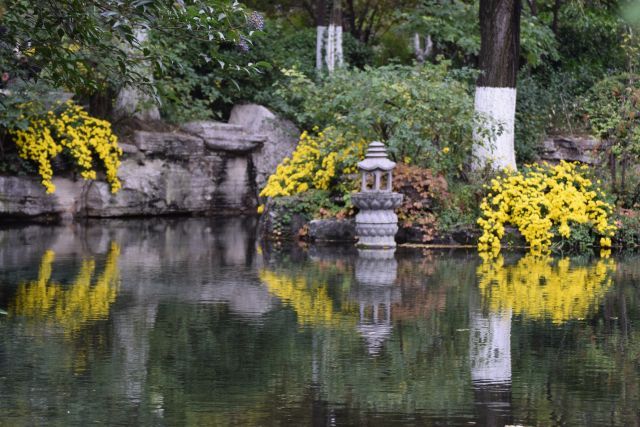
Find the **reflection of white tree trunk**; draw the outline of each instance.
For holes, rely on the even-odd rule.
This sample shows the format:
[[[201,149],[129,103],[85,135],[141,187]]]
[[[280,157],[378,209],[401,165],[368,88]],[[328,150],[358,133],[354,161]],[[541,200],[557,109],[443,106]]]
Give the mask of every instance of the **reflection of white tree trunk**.
[[[129,86],[125,86],[120,90],[115,101],[114,110],[115,116],[120,118],[125,117],[134,117],[143,120],[160,120],[160,114],[157,106],[152,101],[150,97],[135,87]],[[139,29],[135,31],[136,44],[141,45],[145,43],[147,39],[147,31],[143,29]],[[143,62],[137,71],[144,76],[152,80],[151,70],[148,63]]]
[[[500,426],[512,423],[511,394],[512,371],[511,366],[511,322],[512,314],[510,310],[505,312],[483,314],[477,296],[472,295],[470,303],[470,320],[469,353],[470,367],[474,393],[474,398],[479,424],[485,426]]]
[[[121,376],[124,380],[123,385],[125,389],[124,393],[131,402],[140,402],[145,391],[147,376],[147,367],[149,359],[149,335],[155,324],[157,309],[157,302],[146,305],[135,305],[113,316],[113,324],[116,343],[114,350],[116,354],[115,360],[120,360],[122,364]]]
[[[480,311],[473,310],[470,317],[470,356],[472,380],[476,382],[499,383],[511,383],[511,353],[510,344],[511,322],[511,312],[499,313],[490,313],[486,316]]]

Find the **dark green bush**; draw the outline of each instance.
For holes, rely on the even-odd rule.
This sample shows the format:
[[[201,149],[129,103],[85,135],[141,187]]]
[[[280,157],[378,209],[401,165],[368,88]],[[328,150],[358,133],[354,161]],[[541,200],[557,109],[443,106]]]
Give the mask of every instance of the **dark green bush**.
[[[287,70],[289,79],[281,84],[276,94],[283,98],[283,103],[292,107],[288,112],[304,129],[325,128],[331,127],[353,140],[380,141],[385,143],[394,159],[430,168],[439,173],[458,174],[469,161],[472,144],[472,129],[479,119],[474,115],[473,102],[468,82],[472,73],[468,71],[451,72],[449,63],[445,62],[414,67],[404,66],[389,66],[359,70],[340,70],[316,83],[298,70]]]

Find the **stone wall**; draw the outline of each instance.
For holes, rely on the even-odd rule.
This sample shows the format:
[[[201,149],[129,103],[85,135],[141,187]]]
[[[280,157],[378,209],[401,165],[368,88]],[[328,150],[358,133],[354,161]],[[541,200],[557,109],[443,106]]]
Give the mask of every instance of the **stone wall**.
[[[136,131],[120,144],[124,152],[123,160],[118,174],[122,182],[122,189],[114,195],[104,181],[86,181],[69,177],[58,177],[53,180],[57,191],[53,194],[46,194],[37,177],[0,176],[0,216],[24,218],[35,217],[67,218],[82,217],[110,217],[182,214],[231,213],[255,212],[258,191],[283,158],[291,154],[297,141],[297,131],[291,123],[278,119],[263,106],[239,106],[231,116],[237,124],[200,121],[185,124],[173,132]]]
[[[562,136],[554,136],[544,140],[539,154],[541,160],[556,163],[562,160],[569,161],[576,161],[591,165],[594,165],[600,162],[599,155],[602,149],[602,144],[594,139],[586,137]]]

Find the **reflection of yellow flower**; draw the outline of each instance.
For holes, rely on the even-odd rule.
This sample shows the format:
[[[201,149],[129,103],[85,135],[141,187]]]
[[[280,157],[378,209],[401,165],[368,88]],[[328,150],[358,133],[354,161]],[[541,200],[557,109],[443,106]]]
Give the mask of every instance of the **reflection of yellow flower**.
[[[104,270],[92,286],[91,282],[95,271],[95,261],[91,259],[83,261],[75,280],[70,286],[64,286],[51,281],[52,266],[55,256],[54,252],[50,250],[43,255],[37,280],[26,283],[20,285],[15,299],[10,309],[11,315],[22,316],[34,319],[42,319],[55,325],[60,325],[65,333],[72,333],[78,330],[88,322],[108,318],[111,304],[115,301],[119,286],[119,272],[117,264],[120,252],[119,246],[112,242],[107,258]]]
[[[592,309],[598,305],[613,282],[610,276],[615,267],[615,261],[608,259],[601,259],[589,266],[572,266],[569,259],[562,259],[555,261],[549,257],[541,257],[528,254],[514,265],[504,266],[502,256],[492,260],[487,260],[479,266],[477,272],[481,293],[492,311],[512,310],[516,313],[534,319],[550,318],[553,323],[559,324],[571,319],[578,319],[586,317]]]
[[[610,248],[612,244],[611,239],[607,237],[604,237],[600,239],[600,246],[603,248]]]
[[[261,282],[265,283],[271,293],[293,308],[297,315],[298,321],[301,325],[310,324],[321,324],[334,326],[338,326],[345,320],[342,314],[334,310],[332,300],[328,295],[326,285],[322,286],[308,282],[304,276],[295,277],[291,277],[273,272],[268,270],[261,270],[260,275]]]

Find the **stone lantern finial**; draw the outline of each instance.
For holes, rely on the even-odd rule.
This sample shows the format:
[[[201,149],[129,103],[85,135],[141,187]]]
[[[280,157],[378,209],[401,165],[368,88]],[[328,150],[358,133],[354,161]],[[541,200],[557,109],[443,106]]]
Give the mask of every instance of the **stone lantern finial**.
[[[392,171],[397,164],[388,159],[384,144],[375,140],[369,146],[364,160],[358,163],[358,167],[362,175],[362,192],[373,191],[385,191],[390,192],[392,188]],[[373,188],[368,189],[368,178],[371,173],[375,178]],[[384,189],[381,188],[382,178],[385,173],[387,177],[387,181]]]
[[[365,159],[358,164],[362,177],[362,183],[361,192],[352,195],[352,203],[360,209],[356,217],[356,233],[359,239],[358,247],[370,249],[384,249],[396,248],[395,235],[398,229],[397,224],[397,216],[394,211],[402,202],[403,198],[401,194],[392,192],[392,172],[396,164],[387,158],[385,146],[380,142],[372,142],[369,146]],[[375,177],[372,188],[369,188],[368,179],[371,174]],[[382,181],[385,176],[387,181],[383,187]]]

